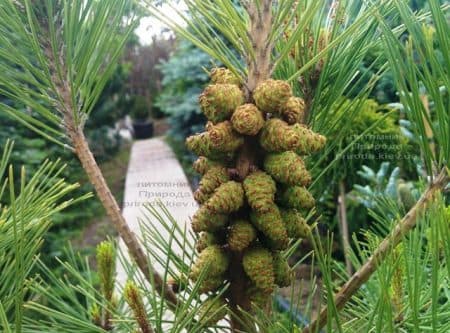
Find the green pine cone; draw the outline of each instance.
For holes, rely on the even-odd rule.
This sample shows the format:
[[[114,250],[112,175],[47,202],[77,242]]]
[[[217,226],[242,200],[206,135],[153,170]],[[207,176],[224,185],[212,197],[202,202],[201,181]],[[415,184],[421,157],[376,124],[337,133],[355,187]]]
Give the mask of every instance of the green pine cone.
[[[206,157],[202,156],[201,155],[193,164],[193,169],[198,173],[202,175],[204,175],[211,167],[215,166],[219,166],[220,164],[217,162],[209,160]]]
[[[269,250],[260,247],[251,249],[244,254],[243,259],[243,267],[245,272],[248,276],[263,293],[269,294],[273,292],[275,280],[273,264],[273,259],[271,254]]]
[[[245,142],[242,136],[233,130],[233,127],[230,121],[224,121],[210,127],[208,130],[212,145],[216,149],[223,152],[233,152],[239,148]]]
[[[284,106],[282,110],[282,114],[285,121],[289,124],[301,123],[303,120],[305,109],[305,101],[301,98],[293,96],[289,98],[287,102]]]
[[[206,268],[206,277],[219,276],[225,273],[228,268],[230,260],[226,252],[217,245],[212,245],[205,248],[199,255],[197,259],[191,269],[189,276],[195,282],[201,274]]]
[[[199,187],[194,193],[194,199],[201,204],[207,201],[211,196],[214,190],[222,184],[229,181],[228,171],[225,167],[221,166],[214,166],[209,169],[203,177],[200,182]]]
[[[240,81],[240,80],[233,72],[226,68],[221,67],[217,67],[212,69],[210,73],[211,83],[216,84],[231,84],[239,86],[241,82]]]
[[[214,123],[217,123],[229,119],[238,106],[244,103],[244,94],[237,85],[231,84],[214,84],[207,86],[199,98],[199,103],[202,111],[208,119]]]
[[[304,164],[303,160],[298,155],[291,151],[280,153],[273,153],[267,155],[264,161],[264,169],[278,182],[294,186],[299,185],[305,186],[309,185],[311,181],[311,177]]]
[[[260,212],[264,212],[270,210],[274,202],[274,198],[276,191],[276,186],[275,182],[270,175],[264,172],[260,171],[255,171],[246,177],[243,183],[244,188],[248,203],[254,211]]]
[[[227,224],[228,220],[228,216],[223,214],[218,214],[212,211],[206,206],[201,206],[194,215],[192,219],[192,228],[194,232],[198,233],[202,231],[213,232],[218,230],[222,228]]]
[[[272,204],[271,209],[263,213],[260,213],[252,211],[250,217],[252,224],[265,235],[268,239],[271,248],[279,250],[285,249],[288,245],[288,235],[285,224],[284,224],[278,208],[275,204]]]
[[[270,301],[271,297],[271,293],[265,292],[264,292],[256,287],[257,286],[251,285],[253,286],[249,286],[246,290],[246,294],[250,301],[253,306],[254,307],[258,307],[256,308],[263,309]]]
[[[290,209],[286,210],[282,209],[280,212],[290,238],[298,239],[299,238],[308,238],[311,233],[311,227],[307,224],[306,220],[302,217],[300,213],[294,209]]]
[[[199,321],[202,325],[206,326],[210,326],[214,325],[225,317],[227,313],[227,304],[225,300],[221,298],[211,298],[206,300],[205,300],[203,304],[198,308],[198,315]]]
[[[234,212],[238,210],[243,206],[244,202],[244,191],[241,183],[233,181],[229,181],[219,186],[214,192],[210,199],[206,202],[205,206],[212,212],[228,214]]]
[[[283,106],[287,103],[288,99],[292,96],[292,91],[290,86],[287,82],[279,80],[268,79],[260,84],[254,91],[253,96],[255,103],[259,110],[268,113],[275,113],[279,114]]]
[[[314,198],[305,187],[301,186],[291,186],[279,191],[277,198],[280,204],[284,206],[290,208],[299,209],[311,209],[315,204],[315,200]]]
[[[298,133],[294,129],[281,119],[274,118],[267,121],[262,129],[260,137],[260,144],[266,151],[271,152],[282,152],[295,149],[298,146],[301,139]]]
[[[264,119],[263,114],[259,111],[255,105],[251,104],[245,104],[238,107],[233,114],[231,121],[234,129],[238,132],[244,135],[248,135],[252,136],[256,135],[260,131],[264,124]]]
[[[204,156],[211,160],[225,160],[229,158],[230,154],[224,152],[214,147],[211,140],[209,132],[205,132],[200,134],[192,135],[186,139],[186,145],[189,150],[200,156]]]
[[[252,224],[244,220],[239,220],[232,225],[231,226],[227,239],[229,247],[232,251],[242,251],[248,247],[256,238],[256,231]]]
[[[274,259],[273,264],[275,276],[275,284],[279,286],[280,287],[287,287],[291,285],[292,281],[291,269],[290,268],[288,263],[286,259],[284,259],[280,253],[277,253],[273,255]]]
[[[208,232],[202,232],[196,242],[196,249],[199,254],[201,252],[209,246],[219,244],[220,241],[218,237],[214,233]]]
[[[203,279],[200,284],[199,287],[198,291],[202,294],[210,292],[214,292],[218,290],[223,284],[225,280],[226,280],[224,275],[221,275],[217,276],[208,276]]]
[[[306,127],[305,125],[300,124],[296,124],[292,126],[294,130],[302,139],[298,144],[296,148],[294,149],[297,154],[302,155],[306,155],[322,150],[326,143],[326,138],[323,136],[314,132]]]
[[[407,211],[408,211],[415,205],[416,201],[412,192],[412,187],[403,181],[401,180],[398,185],[397,187],[398,195],[400,202],[403,206],[406,212]]]

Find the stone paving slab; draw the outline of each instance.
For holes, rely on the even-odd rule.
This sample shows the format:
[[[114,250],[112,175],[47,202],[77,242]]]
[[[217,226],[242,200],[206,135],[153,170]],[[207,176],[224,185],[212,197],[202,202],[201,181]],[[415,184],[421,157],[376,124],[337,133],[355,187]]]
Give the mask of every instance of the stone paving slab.
[[[164,142],[163,138],[154,138],[147,140],[136,141],[132,147],[126,180],[123,207],[123,215],[132,230],[141,238],[141,232],[140,225],[145,211],[144,204],[155,203],[157,199],[161,200],[180,227],[184,228],[198,207],[187,179],[179,163],[170,147]],[[121,284],[126,281],[126,273],[119,263],[117,280]],[[126,247],[120,239],[119,246],[123,253],[127,253]],[[159,272],[163,272],[163,268],[155,263],[155,267]],[[181,253],[181,249],[174,245],[173,250],[177,253]],[[161,228],[161,233],[169,238],[168,233]],[[156,253],[165,258],[164,254],[155,248]]]

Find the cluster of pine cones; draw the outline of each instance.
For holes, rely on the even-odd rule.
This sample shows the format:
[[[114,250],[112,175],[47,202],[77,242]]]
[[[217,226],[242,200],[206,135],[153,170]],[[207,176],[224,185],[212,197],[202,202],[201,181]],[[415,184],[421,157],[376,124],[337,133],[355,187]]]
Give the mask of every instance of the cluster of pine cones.
[[[196,247],[199,255],[190,272],[190,279],[195,281],[203,277],[200,289],[202,293],[214,292],[228,280],[233,252],[242,254],[242,267],[248,278],[247,297],[256,305],[265,306],[276,286],[285,287],[291,284],[291,270],[281,251],[287,249],[290,239],[306,238],[311,231],[301,213],[314,207],[315,201],[306,188],[312,182],[301,156],[320,150],[326,143],[325,137],[313,132],[302,124],[305,106],[303,99],[293,96],[291,88],[287,82],[269,79],[261,83],[253,93],[254,104],[246,103],[238,78],[226,68],[216,68],[211,71],[211,83],[200,96],[199,103],[208,121],[205,132],[187,138],[187,147],[201,157],[194,163],[194,169],[203,176],[199,187],[194,196],[201,206],[192,219],[192,229],[199,234]],[[244,144],[250,145],[250,150],[256,156],[245,179],[236,178],[236,157]],[[214,310],[227,303],[225,299],[215,299],[213,304],[205,303],[204,307]],[[220,319],[223,314],[219,313],[208,321],[213,322]]]

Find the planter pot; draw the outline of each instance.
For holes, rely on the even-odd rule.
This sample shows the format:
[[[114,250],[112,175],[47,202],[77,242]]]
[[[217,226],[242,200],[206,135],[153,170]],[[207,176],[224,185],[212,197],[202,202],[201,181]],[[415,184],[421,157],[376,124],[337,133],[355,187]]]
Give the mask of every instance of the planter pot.
[[[154,131],[154,125],[152,121],[148,120],[142,121],[138,121],[134,120],[133,122],[133,126],[134,134],[135,139],[145,139],[153,137]]]

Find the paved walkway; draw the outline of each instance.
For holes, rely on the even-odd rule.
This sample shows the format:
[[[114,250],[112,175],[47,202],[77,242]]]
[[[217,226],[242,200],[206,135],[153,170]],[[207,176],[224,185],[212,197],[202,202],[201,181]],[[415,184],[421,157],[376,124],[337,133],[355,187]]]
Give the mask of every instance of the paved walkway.
[[[197,209],[197,205],[194,199],[187,179],[171,148],[166,144],[161,137],[147,140],[136,141],[133,145],[126,179],[123,210],[123,216],[137,236],[141,238],[140,222],[144,214],[150,217],[155,224],[155,219],[146,212],[142,205],[154,202],[158,199],[162,201],[178,224],[183,228]],[[127,274],[119,262],[117,281],[122,284],[126,281]],[[121,240],[119,245],[124,254],[128,252]],[[150,244],[150,248],[164,258],[163,254]],[[154,263],[155,268],[160,272],[164,271],[162,267]],[[173,247],[174,252],[181,253],[179,248]],[[168,237],[168,233],[161,228],[161,232]]]

